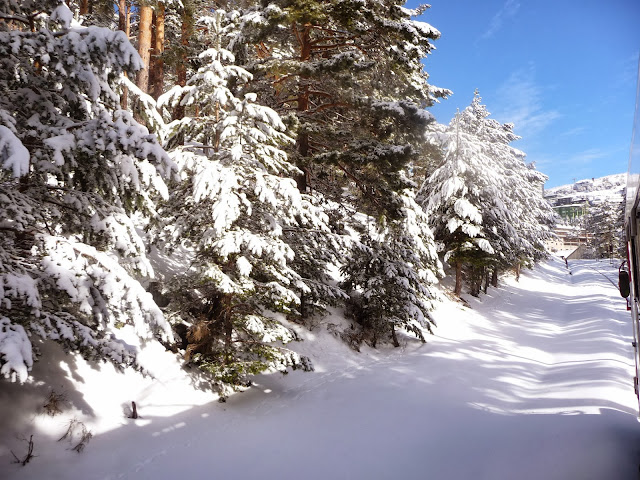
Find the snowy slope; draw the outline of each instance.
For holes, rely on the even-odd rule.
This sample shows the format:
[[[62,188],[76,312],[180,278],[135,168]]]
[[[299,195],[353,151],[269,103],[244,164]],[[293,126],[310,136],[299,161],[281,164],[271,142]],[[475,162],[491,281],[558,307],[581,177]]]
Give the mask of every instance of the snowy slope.
[[[188,478],[261,479],[389,479],[394,478],[465,479],[636,479],[640,460],[640,426],[635,419],[637,406],[632,384],[633,371],[628,312],[608,278],[615,279],[616,266],[592,261],[570,262],[573,275],[557,258],[523,275],[519,284],[512,279],[480,300],[469,299],[471,309],[447,300],[439,305],[437,334],[425,346],[410,341],[400,350],[352,352],[320,328],[302,333],[306,341],[296,347],[317,360],[315,373],[262,376],[256,387],[221,404],[209,399],[193,377],[191,387],[176,373],[168,356],[157,370],[162,381],[152,382],[129,373],[121,375],[104,366],[102,375],[78,359],[70,372],[64,373],[58,363],[39,368],[39,375],[55,375],[68,393],[74,385],[81,392],[73,398],[80,410],[52,418],[36,414],[38,387],[33,386],[17,409],[3,409],[0,477],[15,479],[162,479]],[[72,451],[70,442],[56,442],[73,414],[96,434],[81,455]],[[24,467],[10,464],[9,448],[17,453],[26,451],[26,443],[15,437],[34,434],[36,458]],[[124,414],[131,399],[137,399],[143,419],[131,420]],[[15,398],[16,390],[2,385],[2,405]]]
[[[592,204],[596,203],[601,203],[608,200],[618,202],[622,201],[626,187],[627,173],[616,174],[598,178],[579,180],[572,184],[545,189],[544,196],[552,205],[565,204],[578,204],[587,201]]]

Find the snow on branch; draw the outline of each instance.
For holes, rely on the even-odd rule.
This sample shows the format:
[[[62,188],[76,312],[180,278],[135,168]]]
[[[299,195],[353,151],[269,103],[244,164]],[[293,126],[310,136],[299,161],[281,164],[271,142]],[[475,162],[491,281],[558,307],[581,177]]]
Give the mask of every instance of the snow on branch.
[[[9,128],[0,124],[0,162],[3,168],[11,171],[14,177],[18,178],[27,174],[29,170],[30,159],[30,155],[28,150]]]
[[[10,319],[6,317],[0,317],[0,363],[2,363],[0,370],[0,374],[14,382],[17,381],[23,383],[27,380],[29,371],[33,365],[32,345],[26,332],[23,326],[18,324],[12,323]]]

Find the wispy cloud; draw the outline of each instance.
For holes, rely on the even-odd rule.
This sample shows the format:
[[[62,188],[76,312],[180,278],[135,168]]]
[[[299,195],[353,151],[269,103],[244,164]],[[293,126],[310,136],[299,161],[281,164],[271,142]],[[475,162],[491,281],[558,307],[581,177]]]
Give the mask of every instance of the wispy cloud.
[[[597,160],[601,160],[610,157],[610,152],[606,152],[597,148],[593,148],[580,152],[578,152],[570,156],[567,163],[574,166],[584,165],[588,165]]]
[[[531,64],[528,68],[520,69],[512,73],[506,81],[498,88],[497,95],[498,101],[494,115],[503,122],[509,122],[515,124],[515,131],[526,139],[533,137],[562,116],[557,110],[544,108],[543,100],[545,95],[545,88],[535,82],[535,69]]]
[[[634,51],[634,53],[618,61],[618,76],[613,86],[615,89],[628,86],[635,86],[636,80],[637,80],[639,60],[638,53]]]
[[[574,136],[579,135],[586,132],[587,130],[585,127],[581,126],[577,127],[575,127],[560,133],[559,136],[564,137],[570,137]]]
[[[482,34],[481,39],[491,38],[502,27],[506,20],[507,20],[515,15],[520,7],[520,3],[516,0],[506,0],[502,7],[493,17],[490,22],[487,30]]]

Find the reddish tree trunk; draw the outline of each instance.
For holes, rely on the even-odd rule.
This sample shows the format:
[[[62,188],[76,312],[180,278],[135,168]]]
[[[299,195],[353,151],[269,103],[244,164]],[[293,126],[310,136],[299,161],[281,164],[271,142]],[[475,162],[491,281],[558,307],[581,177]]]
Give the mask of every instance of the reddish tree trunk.
[[[130,30],[130,24],[129,9],[127,4],[127,0],[118,0],[118,29],[124,32],[128,39]],[[121,96],[120,101],[121,108],[126,110],[128,107],[128,89],[125,87],[123,87]]]
[[[138,52],[142,60],[143,68],[138,72],[136,82],[137,86],[144,92],[148,92],[149,82],[149,72],[151,47],[152,25],[153,12],[150,6],[141,5],[139,8],[139,22],[138,45]]]
[[[185,86],[187,81],[187,51],[189,46],[189,42],[193,27],[193,14],[189,8],[185,8],[182,15],[181,34],[181,45],[182,47],[181,58],[176,67],[177,84],[181,86]],[[174,119],[179,119],[183,118],[185,114],[185,110],[183,106],[179,105],[174,109],[173,116]]]
[[[163,2],[159,2],[155,15],[155,31],[153,68],[152,66],[153,78],[150,90],[152,96],[156,99],[163,93],[164,87],[163,81],[164,79],[164,68],[163,59],[165,35],[165,7]]]
[[[310,60],[311,55],[312,46],[310,33],[311,29],[311,25],[305,25],[302,31],[298,32],[297,39],[298,37],[300,48],[300,61],[303,62]],[[309,86],[306,78],[302,75],[300,89],[298,93],[297,104],[297,111],[302,112],[309,110]],[[297,150],[301,158],[307,157],[309,153],[309,135],[303,132],[299,134],[296,142]],[[303,165],[299,165],[303,173],[297,176],[296,181],[299,191],[303,193],[307,192],[309,185],[309,170]]]

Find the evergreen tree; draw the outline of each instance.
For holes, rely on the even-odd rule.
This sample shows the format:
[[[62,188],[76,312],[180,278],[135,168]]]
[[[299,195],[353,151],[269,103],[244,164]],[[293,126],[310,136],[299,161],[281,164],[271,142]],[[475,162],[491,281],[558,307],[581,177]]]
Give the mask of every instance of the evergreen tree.
[[[462,114],[457,114],[448,127],[441,127],[434,129],[433,138],[440,144],[444,154],[444,161],[423,184],[419,193],[419,198],[427,214],[436,239],[445,249],[444,260],[455,267],[456,277],[454,292],[459,296],[462,288],[462,269],[465,264],[479,265],[495,252],[483,223],[484,206],[491,204],[492,199],[500,196],[497,184],[498,175],[491,159],[484,155],[478,138],[460,128]]]
[[[298,188],[371,217],[382,225],[380,233],[353,244],[353,249],[342,254],[346,285],[357,303],[373,301],[374,296],[358,297],[358,289],[369,281],[350,267],[365,260],[366,255],[377,256],[391,262],[407,262],[402,244],[406,242],[423,242],[419,237],[409,240],[396,235],[407,222],[406,191],[415,187],[406,173],[422,152],[414,146],[422,143],[425,128],[434,118],[423,109],[448,92],[429,85],[421,62],[432,50],[432,42],[440,33],[429,25],[411,18],[423,13],[425,9],[407,10],[400,1],[331,1],[321,2],[278,1],[245,3],[250,4],[239,18],[241,35],[232,43],[240,58],[255,75],[251,86],[268,104],[281,113],[295,139],[295,147],[289,149],[289,156],[304,173],[296,177]],[[313,260],[323,258],[321,250],[308,249],[299,259],[297,271],[318,269]],[[336,232],[345,226],[356,232],[366,230],[352,213],[342,224],[334,225]],[[394,312],[384,312],[373,305],[360,305],[370,312],[376,311],[382,322],[398,323]],[[376,284],[380,295],[395,288],[390,284],[382,286],[372,276],[371,285]],[[255,52],[242,48],[248,43],[259,45]],[[365,269],[372,275],[381,279],[373,269]],[[433,262],[428,268],[439,269]]]
[[[484,220],[490,240],[496,252],[489,264],[495,273],[499,269],[514,267],[518,270],[521,265],[528,265],[546,255],[545,241],[550,237],[554,216],[552,209],[543,197],[542,190],[547,177],[536,170],[534,165],[525,164],[526,154],[510,145],[521,138],[513,133],[513,124],[503,124],[491,118],[477,91],[471,105],[466,111],[469,115],[463,115],[465,130],[477,136],[481,142],[483,151],[492,161],[498,174],[497,178],[501,195],[491,208],[487,209]]]
[[[289,125],[297,143],[289,155],[305,174],[297,178],[300,191],[318,190],[336,201],[351,200],[344,193],[356,194],[359,207],[374,215],[392,214],[401,208],[401,203],[394,194],[409,186],[403,173],[416,153],[412,146],[422,135],[425,127],[433,118],[422,109],[432,104],[434,96],[448,93],[429,85],[421,62],[433,49],[431,41],[439,37],[439,32],[428,24],[410,19],[424,11],[405,9],[401,1],[356,1],[332,0],[323,2],[280,1],[262,2],[247,9],[241,19],[242,35],[235,43],[237,49],[248,40],[260,46],[256,55],[243,52],[248,69],[257,75],[253,86],[267,103],[282,114]]]
[[[186,145],[177,147],[172,154],[179,166],[182,180],[174,189],[172,197],[161,209],[165,227],[160,238],[171,248],[184,248],[193,255],[188,271],[175,280],[169,307],[180,320],[188,324],[186,356],[188,360],[211,372],[222,395],[247,384],[249,376],[267,370],[284,370],[288,367],[310,369],[309,360],[281,346],[295,338],[295,334],[280,323],[273,312],[294,313],[300,302],[297,290],[308,291],[301,278],[292,268],[294,252],[284,239],[285,231],[303,225],[328,234],[326,219],[317,212],[313,204],[299,192],[293,180],[285,178],[297,172],[280,146],[292,140],[283,133],[284,126],[276,112],[257,103],[255,93],[241,93],[242,88],[253,78],[249,72],[233,64],[235,58],[225,47],[231,25],[225,12],[217,9],[210,17],[201,17],[199,24],[207,34],[210,47],[200,54],[201,66],[184,87],[176,87],[159,100],[170,105],[181,104],[191,116],[186,116],[170,125],[170,138],[183,138]]]
[[[155,139],[125,111],[120,110],[114,86],[121,72],[132,74],[141,66],[139,57],[123,33],[101,28],[72,25],[73,17],[65,3],[54,0],[5,1],[0,7],[0,144],[0,227],[4,236],[0,248],[0,358],[3,376],[25,381],[34,358],[31,338],[54,339],[69,348],[121,364],[134,362],[136,349],[133,337],[153,338],[155,330],[171,337],[162,313],[137,279],[154,275],[137,227],[155,212],[155,199],[168,193],[160,174],[169,177],[173,165]]]
[[[493,282],[496,286],[498,270],[528,264],[546,255],[545,240],[550,237],[554,216],[551,208],[542,196],[542,187],[546,177],[524,162],[525,154],[509,145],[519,138],[513,132],[513,125],[500,123],[491,118],[477,91],[471,105],[457,115],[448,127],[435,127],[430,136],[433,143],[440,144],[444,154],[444,162],[423,184],[420,194],[421,201],[430,216],[436,239],[446,247],[445,259],[454,265],[456,270],[455,294],[461,293],[463,266],[468,266],[472,294],[479,294],[482,281],[488,282],[488,269],[493,269]]]
[[[425,342],[424,330],[432,332],[431,325],[435,324],[430,314],[435,293],[432,286],[438,282],[438,277],[443,275],[426,214],[415,202],[412,190],[405,190],[401,198],[403,202],[402,221],[391,222],[387,228],[376,228],[365,224],[359,240],[354,242],[353,253],[342,269],[345,280],[345,287],[351,295],[349,314],[363,330],[363,335],[374,348],[379,341],[391,340],[394,346],[400,346],[396,331],[400,327]]]
[[[624,240],[621,236],[621,232],[624,232],[624,203],[606,200],[590,208],[585,220],[585,228],[589,236],[589,245],[593,250],[596,258],[626,257],[626,249]]]

